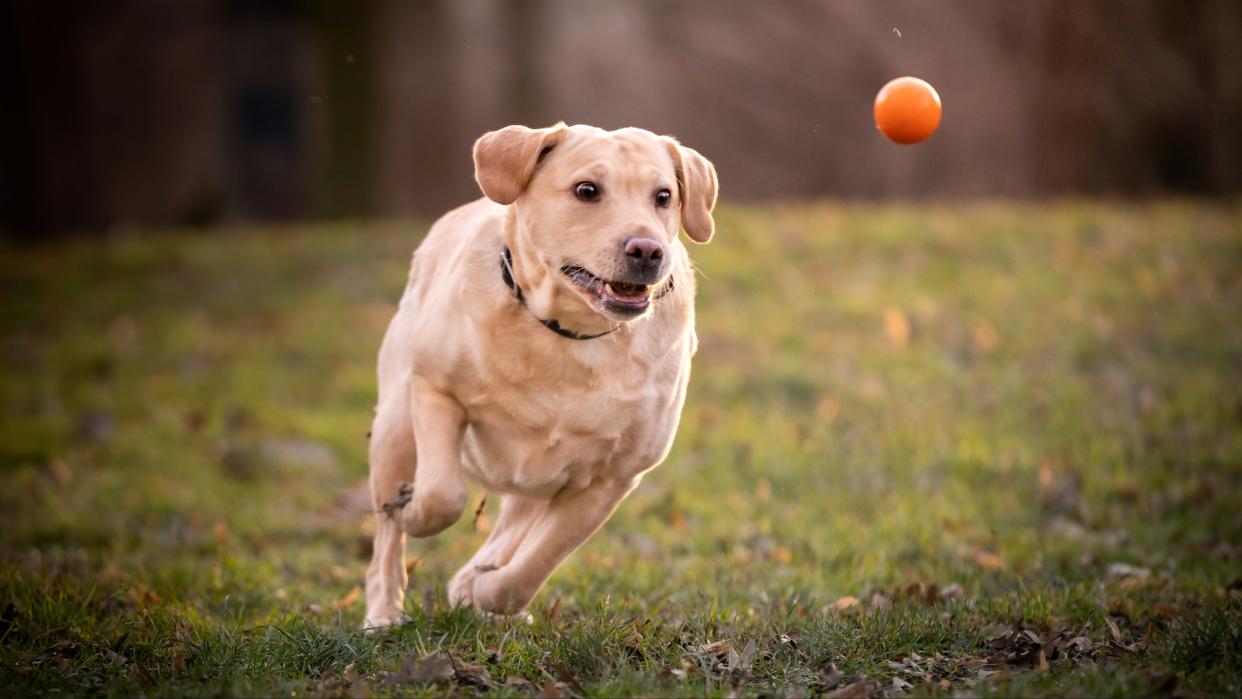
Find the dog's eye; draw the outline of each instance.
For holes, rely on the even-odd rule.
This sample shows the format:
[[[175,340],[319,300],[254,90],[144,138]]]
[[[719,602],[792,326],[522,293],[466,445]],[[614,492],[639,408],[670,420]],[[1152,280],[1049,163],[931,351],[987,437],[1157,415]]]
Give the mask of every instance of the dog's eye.
[[[594,182],[588,181],[584,181],[577,184],[574,189],[575,196],[584,201],[594,201],[598,199],[600,195],[600,191],[598,187]]]
[[[671,193],[669,189],[665,188],[657,191],[655,195],[655,202],[658,207],[668,207],[671,202]]]

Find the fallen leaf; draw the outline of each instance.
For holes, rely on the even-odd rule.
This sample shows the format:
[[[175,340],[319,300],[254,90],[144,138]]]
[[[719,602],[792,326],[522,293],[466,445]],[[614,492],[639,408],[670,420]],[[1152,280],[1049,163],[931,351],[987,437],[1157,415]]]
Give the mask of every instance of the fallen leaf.
[[[856,597],[848,595],[838,598],[832,605],[837,611],[841,611],[858,606],[860,604],[860,600]]]
[[[1107,574],[1109,578],[1115,581],[1124,581],[1130,579],[1146,580],[1151,574],[1150,569],[1119,562],[1108,565]]]
[[[755,486],[755,498],[758,503],[767,503],[771,497],[771,484],[766,478],[759,478]]]
[[[1114,621],[1110,617],[1106,616],[1104,618],[1104,623],[1109,634],[1114,643],[1122,646],[1122,638],[1120,630]]]
[[[670,524],[679,532],[685,534],[688,530],[688,525],[684,517],[677,511],[670,512],[669,518]]]
[[[998,334],[994,326],[987,321],[982,321],[973,328],[972,334],[975,344],[978,348],[986,352],[992,351],[997,345],[999,338]]]
[[[970,553],[970,557],[973,562],[980,567],[990,571],[996,571],[1001,570],[1004,566],[1003,560],[998,555],[980,548],[975,548]]]
[[[401,669],[390,675],[388,680],[390,684],[421,684],[441,682],[453,679],[455,674],[453,660],[446,654],[439,652],[435,652],[421,658],[415,654],[410,655]]]
[[[394,519],[399,512],[411,501],[413,493],[413,485],[409,483],[400,483],[398,490],[398,494],[383,504],[381,509],[389,519]]]
[[[814,687],[817,692],[827,692],[832,690],[839,686],[843,678],[843,674],[838,670],[834,663],[830,663],[827,669],[821,669]]]
[[[525,689],[531,686],[531,682],[524,677],[519,675],[507,675],[504,680],[503,684],[510,687]]]
[[[343,679],[348,683],[349,691],[349,696],[353,699],[368,699],[372,696],[367,688],[364,680],[357,672],[354,664],[352,663],[345,667],[342,673]]]
[[[495,683],[492,678],[488,670],[482,666],[454,660],[453,665],[455,677],[459,682],[484,689],[494,687]]]
[[[826,699],[869,699],[877,695],[871,682],[864,680],[848,684],[826,694]]]
[[[679,680],[683,680],[687,679],[688,674],[686,670],[666,665],[661,668],[660,673],[660,677],[667,678],[671,677]]]
[[[475,531],[490,532],[490,523],[485,515],[485,508],[488,496],[484,493],[474,513],[472,523],[472,527]]]
[[[560,682],[564,683],[574,690],[580,696],[585,696],[586,693],[583,687],[567,668],[558,663],[552,663],[549,667]]]
[[[758,655],[758,649],[755,641],[751,638],[740,654],[732,648],[730,648],[727,655],[728,659],[727,666],[730,671],[744,673],[749,671]]]
[[[954,582],[939,591],[939,598],[942,600],[951,600],[961,598],[964,593],[963,587],[958,583]]]
[[[911,328],[908,318],[902,310],[890,306],[884,310],[884,322],[885,334],[892,343],[900,347],[908,346],[911,336]]]
[[[1147,688],[1154,694],[1172,694],[1177,685],[1178,681],[1178,677],[1176,673],[1166,670],[1159,669],[1153,670],[1150,669],[1143,672],[1147,681]]]
[[[146,684],[151,685],[156,684],[156,680],[152,673],[145,666],[140,660],[134,659],[133,668]]]
[[[343,610],[347,609],[355,603],[359,598],[362,591],[360,585],[354,585],[346,594],[334,603],[333,607],[337,610]]]
[[[732,641],[728,640],[723,640],[705,644],[698,646],[694,649],[697,654],[707,657],[717,658],[726,655],[733,647]]]
[[[840,412],[840,405],[838,400],[832,396],[824,396],[817,405],[816,416],[819,422],[826,424],[833,422]]]

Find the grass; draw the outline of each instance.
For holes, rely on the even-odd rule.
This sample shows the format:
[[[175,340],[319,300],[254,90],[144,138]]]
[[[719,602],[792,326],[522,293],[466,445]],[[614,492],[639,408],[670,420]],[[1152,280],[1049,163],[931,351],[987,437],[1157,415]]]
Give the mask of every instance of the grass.
[[[374,394],[374,358],[423,225],[345,224],[142,234],[0,250],[0,509],[0,692],[225,695],[749,695],[876,694],[1081,695],[1242,694],[1242,234],[1239,203],[1163,202],[1112,204],[1073,201],[1050,204],[724,206],[715,243],[691,250],[702,271],[698,327],[701,345],[676,447],[607,525],[555,575],[524,618],[495,621],[445,607],[443,585],[484,536],[496,502],[436,539],[412,543],[411,622],[388,634],[359,633],[369,529],[357,497]],[[438,652],[453,657],[442,682],[420,682],[437,664]]]

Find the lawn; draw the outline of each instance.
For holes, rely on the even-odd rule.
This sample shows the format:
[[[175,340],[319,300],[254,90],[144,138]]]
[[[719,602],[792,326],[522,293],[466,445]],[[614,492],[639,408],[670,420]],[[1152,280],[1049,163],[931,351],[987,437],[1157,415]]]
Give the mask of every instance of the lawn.
[[[0,554],[0,692],[229,695],[785,695],[789,696],[1239,694],[1242,688],[1242,202],[724,205],[713,244],[690,250],[700,268],[699,349],[676,448],[597,535],[560,569],[523,618],[490,620],[445,605],[445,581],[482,540],[496,511],[495,497],[437,539],[411,542],[410,622],[388,633],[359,632],[370,529],[363,490],[376,353],[425,223],[354,223],[118,234],[31,247],[0,246]]]

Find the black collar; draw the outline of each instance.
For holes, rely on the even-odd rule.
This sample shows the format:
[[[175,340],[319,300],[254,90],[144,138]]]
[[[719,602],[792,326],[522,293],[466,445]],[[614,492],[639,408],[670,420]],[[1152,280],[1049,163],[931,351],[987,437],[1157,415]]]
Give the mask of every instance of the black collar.
[[[504,245],[500,257],[500,267],[502,279],[518,302],[529,311],[522,290],[517,284],[513,275],[513,263],[510,249]],[[556,319],[542,319],[532,313],[533,316],[546,328],[563,337],[575,340],[586,340],[595,339],[610,334],[621,326],[615,326],[601,333],[596,334],[584,335],[562,327]],[[671,276],[668,287],[652,299],[652,303],[672,291],[673,286]]]

